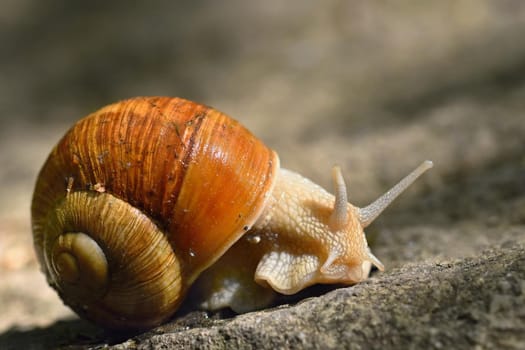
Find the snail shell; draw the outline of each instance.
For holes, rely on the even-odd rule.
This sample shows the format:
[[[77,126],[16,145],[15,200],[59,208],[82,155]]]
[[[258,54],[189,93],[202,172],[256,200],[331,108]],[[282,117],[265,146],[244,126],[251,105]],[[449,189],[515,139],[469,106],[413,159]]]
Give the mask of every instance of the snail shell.
[[[38,176],[32,203],[32,224],[35,247],[39,261],[50,285],[55,288],[65,303],[80,315],[104,327],[119,329],[144,329],[160,324],[174,314],[193,284],[192,294],[199,298],[201,307],[215,309],[228,306],[239,312],[262,307],[271,302],[276,292],[290,295],[314,283],[355,283],[367,278],[372,264],[382,269],[382,264],[370,253],[363,230],[390,202],[432,164],[427,161],[378,200],[364,209],[347,204],[345,187],[339,167],[334,168],[335,196],[294,172],[279,168],[278,156],[236,121],[212,108],[178,98],[152,97],[125,100],[103,108],[76,123],[53,149]]]

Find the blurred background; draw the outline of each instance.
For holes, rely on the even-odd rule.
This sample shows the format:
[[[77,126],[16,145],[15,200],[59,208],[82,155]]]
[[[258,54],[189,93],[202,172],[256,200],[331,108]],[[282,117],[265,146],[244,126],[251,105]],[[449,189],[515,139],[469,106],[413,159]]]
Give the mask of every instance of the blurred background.
[[[240,0],[187,2],[155,1],[132,6],[126,1],[76,3],[54,0],[0,0],[0,228],[0,333],[15,327],[24,329],[47,325],[71,315],[39,273],[32,248],[29,211],[34,180],[50,149],[74,121],[104,105],[137,95],[163,95],[183,97],[210,105],[239,120],[280,154],[282,166],[300,172],[330,190],[330,169],[336,162],[342,166],[348,183],[350,203],[367,205],[423,160],[432,159],[436,166],[369,229],[376,255],[390,268],[417,260],[457,258],[474,254],[488,245],[509,239],[525,241],[525,18],[525,2],[517,0],[365,1],[279,1],[249,2]]]

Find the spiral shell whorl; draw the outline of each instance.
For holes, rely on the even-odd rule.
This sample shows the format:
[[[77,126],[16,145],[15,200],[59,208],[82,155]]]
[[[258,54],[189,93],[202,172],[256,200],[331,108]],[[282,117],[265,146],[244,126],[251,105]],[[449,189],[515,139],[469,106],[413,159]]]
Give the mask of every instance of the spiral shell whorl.
[[[79,232],[77,233],[65,233],[58,236],[53,247],[51,255],[51,262],[54,276],[58,281],[54,283],[62,285],[67,285],[71,288],[79,288],[79,293],[83,290],[88,291],[94,295],[100,296],[105,294],[108,283],[108,263],[104,253],[96,241],[84,233]]]
[[[182,290],[180,265],[166,237],[147,216],[127,203],[109,194],[83,191],[68,194],[52,213],[44,241],[44,256],[51,285],[60,293],[65,302],[78,313],[110,328],[143,328],[162,322],[174,312],[184,294]],[[160,265],[167,267],[159,271],[155,268]]]

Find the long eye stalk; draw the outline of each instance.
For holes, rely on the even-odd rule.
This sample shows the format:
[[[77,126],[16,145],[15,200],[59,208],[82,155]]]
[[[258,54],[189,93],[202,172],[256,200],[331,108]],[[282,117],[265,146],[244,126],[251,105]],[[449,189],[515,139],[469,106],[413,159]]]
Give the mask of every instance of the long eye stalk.
[[[358,210],[359,220],[363,228],[371,224],[387,207],[419,177],[427,170],[433,167],[433,162],[428,160],[427,160],[422,163],[414,170],[379,198],[369,205]]]

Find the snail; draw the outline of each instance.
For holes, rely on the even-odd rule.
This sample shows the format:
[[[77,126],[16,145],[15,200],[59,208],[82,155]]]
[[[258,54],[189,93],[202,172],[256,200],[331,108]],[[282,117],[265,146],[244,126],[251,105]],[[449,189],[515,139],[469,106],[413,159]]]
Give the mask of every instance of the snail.
[[[215,109],[180,98],[156,97],[137,97],[104,107],[77,122],[54,147],[40,171],[35,187],[31,209],[34,244],[38,260],[49,284],[56,290],[64,302],[80,316],[109,329],[147,329],[160,324],[171,317],[188,294],[200,300],[199,305],[210,310],[229,307],[238,312],[250,311],[270,304],[276,294],[293,294],[313,284],[353,284],[367,279],[373,265],[383,271],[383,265],[370,251],[363,230],[402,192],[433,163],[427,160],[372,204],[360,209],[348,203],[345,183],[339,166],[333,168],[334,195],[298,174],[280,167],[278,156],[239,123]]]

